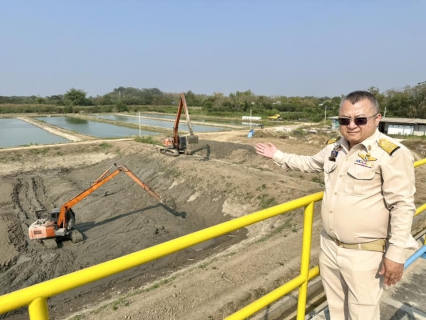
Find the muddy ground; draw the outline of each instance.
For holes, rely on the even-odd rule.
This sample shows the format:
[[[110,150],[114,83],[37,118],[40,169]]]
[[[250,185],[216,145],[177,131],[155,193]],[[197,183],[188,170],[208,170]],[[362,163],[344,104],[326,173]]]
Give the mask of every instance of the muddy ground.
[[[322,175],[287,171],[256,155],[252,145],[260,141],[272,141],[284,151],[302,154],[312,154],[320,150],[329,137],[316,135],[293,138],[273,131],[258,130],[253,138],[247,138],[246,132],[201,134],[199,143],[193,156],[182,155],[175,158],[159,154],[157,146],[130,141],[90,141],[43,147],[31,147],[15,150],[0,150],[0,295],[137,251],[259,210],[322,190]],[[221,319],[287,281],[298,273],[303,219],[300,212],[294,212],[259,223],[104,280],[49,299],[50,319]],[[114,163],[123,164],[170,203],[174,202],[175,208],[165,207],[122,173],[74,206],[77,219],[76,227],[84,236],[84,242],[60,241],[57,249],[48,249],[39,241],[28,240],[27,228],[36,218],[36,210],[43,209],[49,211],[83,191]],[[417,171],[417,203],[426,203],[426,171],[420,167]],[[318,233],[321,228],[317,203],[314,226],[313,265],[317,264],[318,246]],[[21,309],[0,317],[13,320],[28,319],[27,309]]]

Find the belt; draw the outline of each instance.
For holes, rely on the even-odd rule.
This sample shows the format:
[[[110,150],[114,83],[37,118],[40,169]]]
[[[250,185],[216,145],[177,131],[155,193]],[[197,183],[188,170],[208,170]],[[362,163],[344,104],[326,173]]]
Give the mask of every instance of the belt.
[[[364,243],[350,244],[344,243],[336,239],[330,237],[338,246],[344,248],[349,249],[353,249],[371,251],[385,252],[386,243],[386,239],[380,239],[373,241]]]

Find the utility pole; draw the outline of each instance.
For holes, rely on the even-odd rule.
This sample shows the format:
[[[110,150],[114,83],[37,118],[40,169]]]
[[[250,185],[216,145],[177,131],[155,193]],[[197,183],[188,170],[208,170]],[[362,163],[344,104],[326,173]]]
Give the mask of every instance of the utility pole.
[[[325,115],[324,119],[325,123],[327,118],[326,113],[326,107],[325,103],[322,103],[318,105],[320,106],[324,106],[325,111]]]
[[[327,121],[326,118],[327,120],[326,109],[326,105],[324,106],[325,112],[325,123]]]
[[[141,121],[140,110],[139,113],[139,137],[141,137]]]

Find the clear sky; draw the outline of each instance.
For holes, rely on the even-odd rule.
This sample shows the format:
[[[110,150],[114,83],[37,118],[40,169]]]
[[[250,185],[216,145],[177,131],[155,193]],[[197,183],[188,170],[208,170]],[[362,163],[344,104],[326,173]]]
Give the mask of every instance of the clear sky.
[[[66,93],[71,88],[82,89],[90,96],[103,95],[118,87],[157,88],[164,92],[185,92],[190,90],[198,94],[228,93],[250,90],[256,95],[317,96],[335,96],[374,86],[383,91],[390,89],[399,90],[426,80],[426,1],[420,0],[369,0],[293,0],[123,0],[119,1],[101,0],[15,0],[1,2],[0,13],[0,96],[47,96]]]

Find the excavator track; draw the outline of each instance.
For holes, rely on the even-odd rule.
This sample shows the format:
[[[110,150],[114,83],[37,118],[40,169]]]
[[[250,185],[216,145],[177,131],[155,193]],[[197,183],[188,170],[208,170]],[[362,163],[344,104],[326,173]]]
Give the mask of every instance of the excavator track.
[[[43,239],[42,241],[44,245],[47,249],[57,249],[58,247],[56,240],[52,238],[48,238],[50,239]]]
[[[169,148],[162,148],[164,149],[160,149],[160,152],[165,155],[176,157],[180,154],[178,150]]]
[[[82,241],[84,240],[83,236],[78,230],[74,229],[71,231],[70,232],[70,236],[73,243],[77,243]]]

